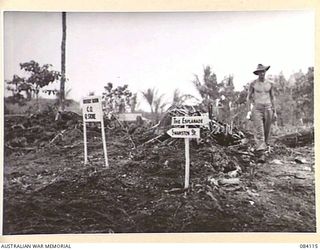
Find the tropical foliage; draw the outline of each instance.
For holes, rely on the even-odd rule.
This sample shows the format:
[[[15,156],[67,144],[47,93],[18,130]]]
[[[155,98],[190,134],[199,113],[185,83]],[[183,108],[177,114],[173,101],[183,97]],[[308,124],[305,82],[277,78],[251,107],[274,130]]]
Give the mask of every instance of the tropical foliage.
[[[137,102],[137,95],[132,93],[133,92],[128,89],[128,84],[114,88],[113,83],[109,82],[104,88],[105,90],[102,94],[102,99],[104,103],[104,111],[107,113],[113,112],[114,113],[123,113],[129,110],[132,112],[134,112],[136,108]]]
[[[51,69],[52,65],[48,64],[41,65],[33,60],[32,61],[23,63],[20,64],[20,67],[24,72],[27,76],[23,77],[16,75],[13,76],[12,80],[6,81],[7,85],[7,90],[12,91],[12,96],[11,100],[14,102],[23,103],[22,100],[27,99],[25,100],[30,101],[33,95],[38,100],[40,89],[60,79],[61,75],[60,72]],[[23,93],[25,93],[25,98]]]

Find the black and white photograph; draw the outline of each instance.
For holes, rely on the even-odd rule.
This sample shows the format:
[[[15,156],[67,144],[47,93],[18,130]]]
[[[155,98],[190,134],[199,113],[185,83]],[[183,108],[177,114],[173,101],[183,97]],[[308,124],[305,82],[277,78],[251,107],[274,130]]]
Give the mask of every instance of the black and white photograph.
[[[8,10],[3,13],[3,60],[4,64],[3,101],[3,164],[2,235],[79,234],[192,233],[316,233],[316,209],[314,123],[315,10],[223,11],[159,11],[155,12],[87,11],[20,11]]]

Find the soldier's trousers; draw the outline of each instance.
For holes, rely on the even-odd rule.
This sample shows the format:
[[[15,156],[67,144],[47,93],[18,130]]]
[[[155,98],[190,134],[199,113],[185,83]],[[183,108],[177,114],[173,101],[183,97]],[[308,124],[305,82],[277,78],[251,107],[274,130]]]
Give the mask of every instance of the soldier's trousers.
[[[255,129],[255,134],[256,150],[259,151],[266,150],[268,144],[270,133],[273,116],[273,113],[271,104],[256,104],[254,105],[253,114],[253,121]]]

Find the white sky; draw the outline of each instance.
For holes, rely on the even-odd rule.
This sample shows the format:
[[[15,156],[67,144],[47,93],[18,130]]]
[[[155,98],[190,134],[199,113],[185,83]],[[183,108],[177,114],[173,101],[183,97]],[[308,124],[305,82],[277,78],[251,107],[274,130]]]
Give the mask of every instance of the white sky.
[[[66,71],[68,80],[66,88],[71,90],[70,97],[78,101],[92,90],[98,95],[102,93],[107,82],[118,84],[129,84],[130,89],[136,92],[154,87],[158,88],[160,93],[165,93],[167,100],[171,100],[174,89],[179,88],[182,93],[198,95],[192,83],[195,74],[202,76],[204,65],[210,65],[220,81],[225,76],[233,73],[236,89],[241,90],[243,85],[256,78],[252,72],[258,64],[271,65],[268,74],[277,74],[282,70],[286,77],[301,69],[305,72],[309,66],[314,66],[315,28],[314,23],[315,17],[312,11],[279,11],[275,12],[213,12],[147,13],[67,13],[67,40]],[[54,65],[54,69],[61,70],[61,50],[62,28],[61,13],[43,12],[6,12],[4,16],[4,51],[5,79],[10,80],[14,74],[21,75],[19,63],[34,60],[42,64],[49,63]],[[146,104],[140,99],[142,108],[147,108]]]

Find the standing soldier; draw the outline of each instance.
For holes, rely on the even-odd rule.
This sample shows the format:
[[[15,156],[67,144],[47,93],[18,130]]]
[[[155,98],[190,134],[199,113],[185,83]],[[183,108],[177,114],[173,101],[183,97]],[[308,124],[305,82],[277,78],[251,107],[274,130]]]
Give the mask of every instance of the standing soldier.
[[[259,77],[250,84],[247,100],[247,106],[248,110],[247,119],[250,119],[253,115],[253,121],[255,129],[255,141],[256,145],[255,150],[259,158],[259,162],[265,162],[265,156],[264,154],[268,147],[268,141],[269,139],[272,121],[277,117],[274,100],[273,82],[265,78],[266,71],[271,67],[269,66],[263,66],[262,64],[258,64],[257,69],[253,73]],[[251,115],[251,105],[253,105],[253,111]]]

